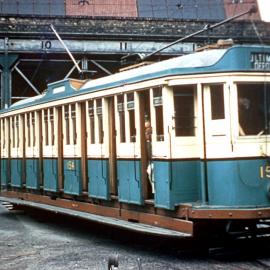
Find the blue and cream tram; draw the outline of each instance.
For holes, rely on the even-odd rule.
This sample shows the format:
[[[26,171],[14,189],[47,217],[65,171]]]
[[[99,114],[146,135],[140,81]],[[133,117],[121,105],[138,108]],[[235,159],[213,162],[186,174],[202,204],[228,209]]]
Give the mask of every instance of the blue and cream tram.
[[[234,230],[229,224],[237,224],[237,229],[253,230],[270,217],[270,81],[270,46],[244,46],[207,50],[128,70],[103,78],[85,81],[68,79],[50,84],[42,95],[17,102],[0,113],[1,135],[1,200],[9,200],[16,204],[29,202],[36,207],[53,206],[59,209],[70,209],[109,219],[114,223],[118,220],[131,226],[143,224],[188,234],[194,235],[194,225],[211,220],[221,229]]]

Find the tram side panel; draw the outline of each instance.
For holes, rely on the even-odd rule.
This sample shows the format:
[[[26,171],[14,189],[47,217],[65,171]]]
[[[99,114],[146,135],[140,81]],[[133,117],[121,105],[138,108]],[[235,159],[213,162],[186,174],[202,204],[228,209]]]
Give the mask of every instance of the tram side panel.
[[[46,108],[42,110],[42,134],[43,134],[42,138],[43,158],[43,185],[45,191],[54,192],[59,192],[58,181],[58,145],[56,139],[56,134],[58,134],[58,120],[59,114],[57,109],[53,107],[54,108]]]
[[[10,139],[9,130],[9,119],[6,117],[2,118],[1,119],[1,186],[3,187],[7,187],[9,183],[10,170],[9,169],[10,165],[9,152],[10,151],[9,144]]]
[[[87,157],[88,181],[88,193],[89,197],[102,199],[107,200],[110,198],[109,186],[110,182],[109,177],[109,157],[108,144],[109,140],[108,125],[108,102],[103,98],[97,98],[86,102],[86,112],[87,140]]]
[[[269,204],[269,184],[268,180],[270,176],[268,163],[269,149],[269,144],[268,140],[269,132],[267,121],[269,118],[268,106],[269,102],[269,83],[260,82],[254,83],[254,79],[245,77],[245,82],[239,83],[231,83],[229,86],[224,84],[224,97],[219,98],[224,104],[224,111],[222,119],[213,119],[216,109],[212,100],[216,95],[205,95],[206,101],[209,105],[205,113],[208,133],[206,134],[207,142],[207,153],[208,161],[207,165],[208,177],[209,204],[214,205],[239,206],[258,205],[263,206]],[[210,93],[216,90],[206,87],[205,91]],[[224,123],[217,129],[217,121],[221,121]],[[216,136],[218,131],[221,136]],[[237,79],[243,81],[243,77]]]
[[[173,173],[172,162],[172,140],[173,118],[174,110],[172,106],[173,100],[170,89],[164,87],[160,89],[156,88],[151,90],[151,102],[150,100],[152,119],[151,117],[152,135],[151,141],[152,147],[152,161],[150,164],[151,171],[150,178],[153,184],[155,199],[155,206],[158,207],[168,209],[173,209],[175,205],[172,195],[174,189],[172,186]],[[161,118],[163,120],[163,124],[158,131],[158,126],[161,125]]]
[[[64,189],[64,193],[74,195],[81,195],[82,191],[82,186],[81,147],[81,122],[79,121],[81,113],[81,108],[79,103],[74,103],[62,106],[63,132],[63,163]]]
[[[11,175],[10,173],[11,181],[11,185],[12,187],[21,188],[23,187],[25,179],[24,162],[24,141],[23,128],[24,122],[23,115],[19,114],[18,115],[14,115],[10,117],[10,130],[11,140],[10,163],[10,167]]]
[[[201,150],[199,146],[199,134],[198,117],[200,117],[198,110],[197,90],[196,85],[183,85],[185,86],[163,87],[161,94],[155,93],[158,89],[153,89],[153,96],[152,105],[154,125],[152,141],[153,157],[153,174],[155,189],[155,206],[167,209],[174,209],[178,204],[186,202],[193,202],[201,200],[202,196],[201,191],[201,164],[199,159]],[[163,112],[163,134],[161,134],[160,122],[161,112]]]
[[[135,92],[131,92],[115,96],[115,109],[116,135],[117,150],[116,148],[117,164],[118,197],[120,202],[130,203],[139,205],[143,204],[143,182],[141,158],[141,128],[140,105],[140,99],[139,94]]]
[[[40,167],[40,126],[39,126],[41,122],[40,115],[37,111],[32,111],[34,112],[29,112],[24,115],[24,120],[25,128],[24,126],[25,146],[25,164],[26,184],[26,188],[31,189],[39,189],[41,184],[40,173],[41,168]]]
[[[155,206],[167,209],[174,209],[177,204],[184,202],[193,202],[201,199],[201,166],[199,158],[201,150],[199,146],[198,132],[195,127],[197,114],[196,86],[192,86],[185,86],[180,89],[174,89],[167,87],[156,87],[140,92],[122,94],[115,97],[115,115],[117,135],[117,173],[119,196],[119,200],[123,202],[138,204],[143,204],[146,199],[154,199]],[[150,124],[150,134],[146,134],[149,127]],[[163,94],[165,102],[163,103]]]

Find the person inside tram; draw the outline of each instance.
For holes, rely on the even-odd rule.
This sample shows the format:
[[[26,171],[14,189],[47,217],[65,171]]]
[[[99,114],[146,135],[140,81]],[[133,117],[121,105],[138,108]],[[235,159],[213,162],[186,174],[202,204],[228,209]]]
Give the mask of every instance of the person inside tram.
[[[265,109],[264,102],[265,102],[262,95],[259,91],[254,91],[253,95],[248,97],[246,96],[242,96],[238,98],[239,121],[239,136],[256,135],[262,135],[265,131],[266,133],[265,126]]]
[[[251,104],[249,99],[245,97],[239,97],[238,101],[239,111],[239,135],[241,136],[245,136],[246,134],[245,130],[248,124],[247,121],[249,121],[248,118],[250,107]]]
[[[154,193],[154,181],[153,176],[154,178],[152,171],[153,171],[152,154],[152,129],[150,120],[148,115],[145,115],[145,133],[146,151],[146,158],[147,170],[146,168],[148,179],[149,181],[152,189],[152,193]]]

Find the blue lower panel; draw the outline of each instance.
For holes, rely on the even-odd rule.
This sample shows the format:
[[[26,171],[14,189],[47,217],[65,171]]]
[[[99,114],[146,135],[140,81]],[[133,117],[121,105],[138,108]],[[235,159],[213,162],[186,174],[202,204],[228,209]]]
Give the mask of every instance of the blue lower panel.
[[[155,186],[155,206],[167,209],[174,209],[176,204],[188,202],[193,202],[197,201],[201,199],[201,184],[200,161],[192,160],[194,161],[153,161],[154,166],[153,171]]]
[[[117,163],[118,188],[118,191],[119,201],[124,202],[136,204],[140,204],[139,205],[143,204],[142,190],[141,171],[141,165],[140,161],[130,160],[118,160]]]
[[[155,189],[155,205],[156,207],[167,208],[172,208],[172,204],[173,204],[170,190],[171,180],[171,171],[170,164],[171,163],[167,162],[156,161],[152,163],[154,164],[153,170],[153,174]]]
[[[244,206],[253,205],[261,206],[270,204],[269,190],[270,186],[269,178],[266,177],[269,166],[266,159],[259,159],[255,160],[242,160],[212,161],[208,161],[207,166],[208,180],[209,205],[234,206]]]
[[[26,162],[26,187],[30,189],[39,189],[40,186],[39,181],[39,160],[37,159],[27,159]]]
[[[77,195],[81,195],[82,193],[82,181],[81,164],[81,160],[77,159],[64,159],[64,185],[64,193],[68,194]]]
[[[11,159],[11,185],[15,187],[22,187],[22,159]]]
[[[44,159],[43,162],[43,168],[44,186],[44,190],[53,192],[57,192],[58,190],[58,168],[57,159]]]
[[[7,186],[8,182],[8,159],[1,159],[1,185],[3,186]]]
[[[109,177],[108,160],[88,160],[88,173],[89,185],[88,183],[89,196],[91,197],[109,200]]]

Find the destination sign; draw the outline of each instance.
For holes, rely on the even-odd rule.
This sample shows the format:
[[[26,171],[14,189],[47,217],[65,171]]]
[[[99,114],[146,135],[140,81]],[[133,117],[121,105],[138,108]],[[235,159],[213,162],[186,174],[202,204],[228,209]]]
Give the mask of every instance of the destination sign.
[[[270,70],[270,53],[251,53],[251,56],[250,61],[253,69],[258,70]]]

